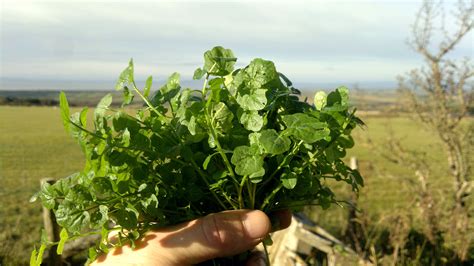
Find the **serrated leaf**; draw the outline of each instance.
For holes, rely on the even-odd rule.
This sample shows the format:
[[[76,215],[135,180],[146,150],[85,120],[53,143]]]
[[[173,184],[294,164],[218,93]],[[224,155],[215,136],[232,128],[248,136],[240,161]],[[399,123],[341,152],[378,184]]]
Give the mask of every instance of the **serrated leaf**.
[[[281,154],[289,150],[291,143],[290,139],[286,136],[280,135],[273,129],[267,129],[269,130],[264,130],[260,132],[261,134],[259,138],[260,143],[261,143],[264,148],[265,152],[271,154],[276,155]]]
[[[255,132],[260,130],[262,128],[264,121],[263,122],[263,117],[260,116],[257,111],[246,111],[241,115],[240,119],[240,123],[246,128],[244,129],[250,130]]]
[[[295,137],[308,143],[313,143],[326,137],[329,136],[330,132],[325,122],[321,122],[317,119],[306,114],[300,113],[295,114],[282,116],[282,119],[287,127],[284,133]]]
[[[59,242],[57,246],[57,250],[56,250],[58,255],[61,255],[63,251],[64,247],[64,246],[66,242],[69,238],[69,236],[67,230],[64,228],[62,228],[60,232],[60,238]]]

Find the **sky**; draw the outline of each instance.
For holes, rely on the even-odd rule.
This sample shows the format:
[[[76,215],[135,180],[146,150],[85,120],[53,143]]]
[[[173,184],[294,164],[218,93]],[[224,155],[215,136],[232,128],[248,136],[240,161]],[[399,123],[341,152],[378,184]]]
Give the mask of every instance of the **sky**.
[[[238,67],[247,65],[255,56],[274,61],[278,70],[303,87],[324,84],[358,84],[363,87],[396,85],[396,76],[405,73],[421,64],[422,60],[406,43],[421,0],[403,1],[364,0],[344,1],[300,1],[296,0],[278,1],[109,1],[76,0],[57,1],[0,0],[1,5],[0,22],[0,89],[11,89],[16,80],[28,83],[55,82],[64,84],[62,89],[73,89],[78,82],[88,83],[97,82],[113,83],[130,58],[134,59],[137,79],[145,79],[149,75],[153,75],[157,81],[163,83],[166,76],[178,71],[185,80],[191,78],[195,69],[203,64],[202,53],[217,45],[232,49],[238,60]],[[472,31],[459,45],[453,53],[454,57],[472,56],[474,52]],[[445,0],[448,9],[452,7],[452,2]]]

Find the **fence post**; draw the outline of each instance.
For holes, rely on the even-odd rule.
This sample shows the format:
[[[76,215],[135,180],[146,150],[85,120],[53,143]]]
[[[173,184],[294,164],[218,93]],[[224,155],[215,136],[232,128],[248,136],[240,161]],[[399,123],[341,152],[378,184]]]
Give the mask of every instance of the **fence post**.
[[[353,157],[350,158],[350,168],[354,170],[357,170],[358,168],[358,163],[357,158],[353,156]]]
[[[49,241],[56,242],[60,241],[60,229],[58,225],[53,211],[48,209],[43,206],[42,208],[43,214],[43,219],[44,227],[48,237]],[[54,266],[58,266],[62,265],[61,256],[57,254],[56,249],[56,245],[49,248],[48,254],[47,265]],[[51,185],[55,183],[55,179],[51,178],[44,178],[40,181],[42,186],[46,183]]]

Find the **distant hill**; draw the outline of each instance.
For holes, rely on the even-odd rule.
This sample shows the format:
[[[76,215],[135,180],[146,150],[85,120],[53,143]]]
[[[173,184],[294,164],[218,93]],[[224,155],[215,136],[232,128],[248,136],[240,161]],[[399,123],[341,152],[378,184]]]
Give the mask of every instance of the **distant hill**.
[[[48,91],[36,90],[34,91],[0,91],[0,105],[9,105],[40,106],[53,106],[59,104],[59,91]],[[120,92],[114,91],[68,91],[66,93],[70,106],[95,106],[103,96],[108,93],[112,93],[114,97],[114,104],[120,104],[122,96]]]

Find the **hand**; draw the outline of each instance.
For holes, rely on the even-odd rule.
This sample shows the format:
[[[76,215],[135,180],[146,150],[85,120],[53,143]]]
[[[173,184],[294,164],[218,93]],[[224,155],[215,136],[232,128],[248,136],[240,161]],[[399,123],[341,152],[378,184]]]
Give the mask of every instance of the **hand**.
[[[209,215],[192,221],[150,232],[140,241],[135,243],[137,248],[133,250],[128,246],[113,249],[107,254],[101,256],[91,265],[155,265],[176,266],[196,264],[208,260],[220,257],[232,256],[254,248],[258,244],[272,231],[270,218],[261,211],[255,210],[232,210]],[[271,216],[278,225],[278,230],[288,227],[291,221],[291,213],[287,211],[280,211]],[[260,256],[252,256],[246,265],[261,265],[263,261]]]

